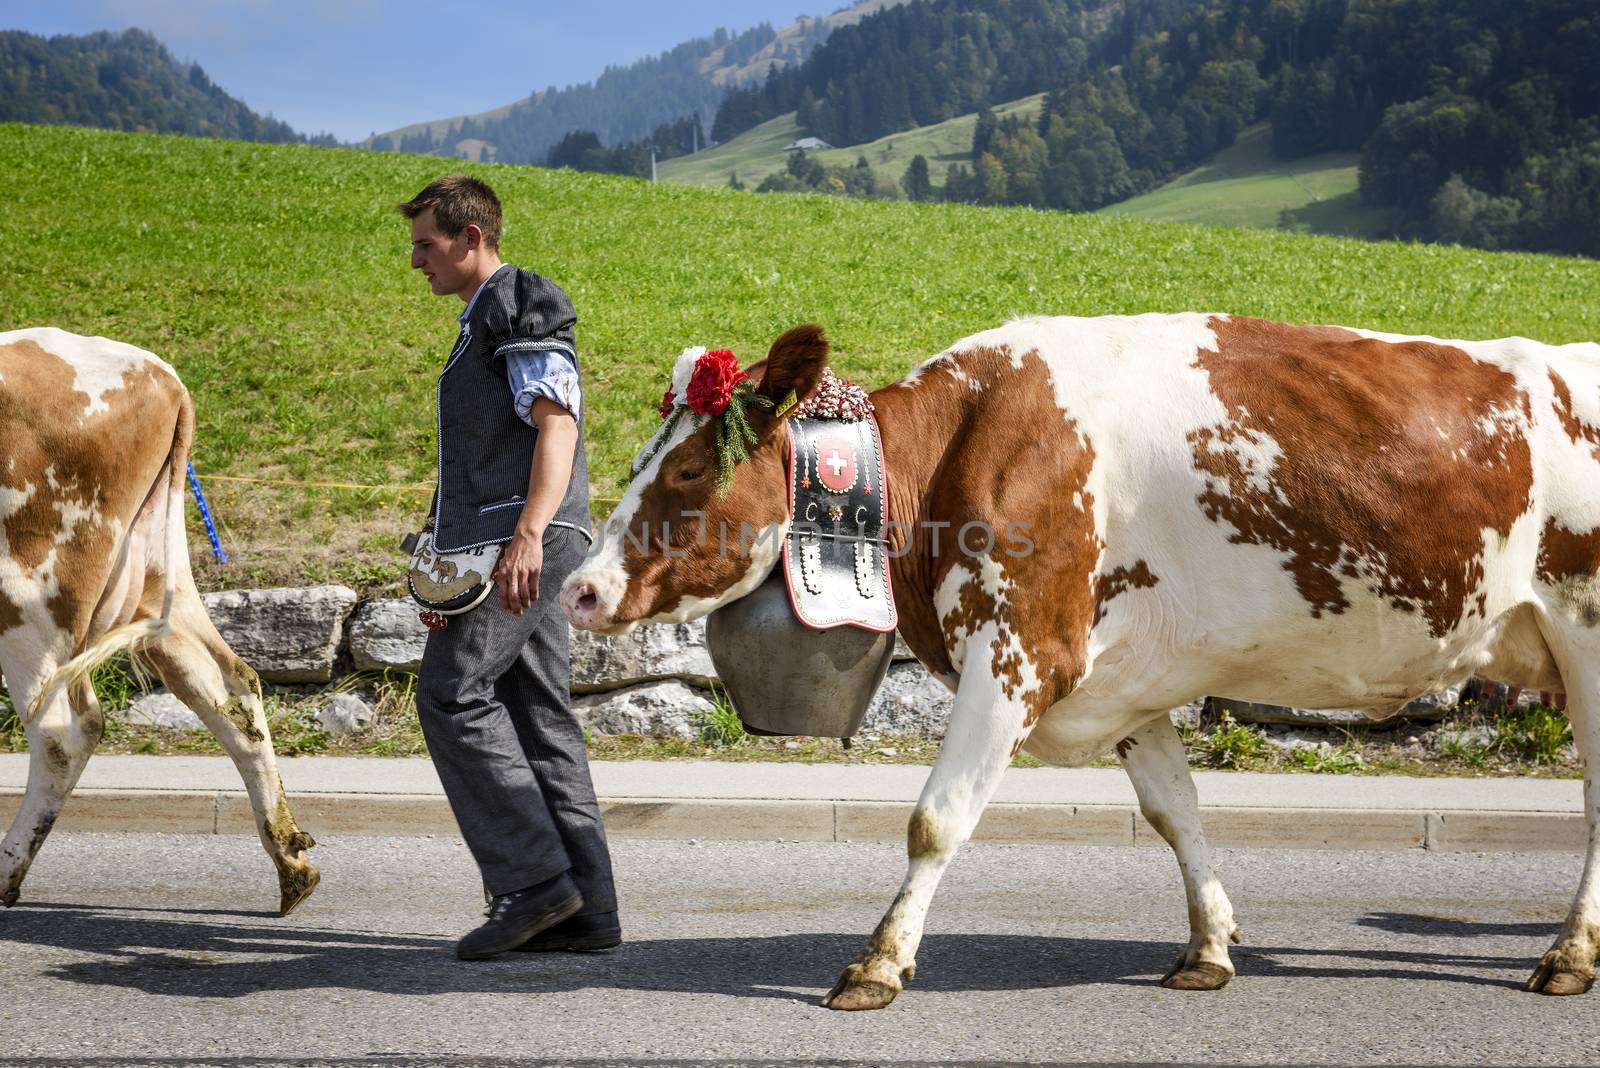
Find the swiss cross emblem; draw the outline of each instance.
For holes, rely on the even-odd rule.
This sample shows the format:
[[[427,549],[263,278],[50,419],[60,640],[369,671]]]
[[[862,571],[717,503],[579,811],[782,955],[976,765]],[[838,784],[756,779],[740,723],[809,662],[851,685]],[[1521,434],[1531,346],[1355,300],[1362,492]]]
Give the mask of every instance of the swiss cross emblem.
[[[854,448],[846,438],[825,435],[817,438],[817,472],[820,480],[827,489],[836,492],[845,492],[852,488],[857,480],[858,466]]]

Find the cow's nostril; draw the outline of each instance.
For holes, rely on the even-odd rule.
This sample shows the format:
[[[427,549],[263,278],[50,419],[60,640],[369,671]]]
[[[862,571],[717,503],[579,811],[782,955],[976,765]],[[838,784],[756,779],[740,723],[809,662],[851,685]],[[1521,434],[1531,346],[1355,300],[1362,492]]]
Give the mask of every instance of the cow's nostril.
[[[592,587],[586,586],[579,589],[575,607],[582,613],[589,613],[594,611],[598,604],[598,598]]]

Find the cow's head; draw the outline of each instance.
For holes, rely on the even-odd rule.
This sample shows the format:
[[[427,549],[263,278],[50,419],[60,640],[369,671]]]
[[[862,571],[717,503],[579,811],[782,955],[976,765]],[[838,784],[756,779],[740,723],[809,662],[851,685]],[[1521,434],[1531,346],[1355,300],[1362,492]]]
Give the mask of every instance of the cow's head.
[[[765,361],[749,368],[757,394],[771,401],[773,406],[747,405],[747,418],[756,439],[746,460],[737,463],[726,495],[718,495],[718,420],[696,420],[687,412],[668,429],[666,424],[639,452],[628,489],[578,569],[565,582],[560,596],[563,609],[575,627],[619,634],[642,622],[678,622],[698,618],[756,588],[776,564],[789,523],[785,422],[794,409],[782,409],[791,394],[801,403],[816,389],[828,362],[828,343],[820,326],[800,326],[776,339]],[[684,396],[685,369],[682,360],[673,381],[678,395]]]

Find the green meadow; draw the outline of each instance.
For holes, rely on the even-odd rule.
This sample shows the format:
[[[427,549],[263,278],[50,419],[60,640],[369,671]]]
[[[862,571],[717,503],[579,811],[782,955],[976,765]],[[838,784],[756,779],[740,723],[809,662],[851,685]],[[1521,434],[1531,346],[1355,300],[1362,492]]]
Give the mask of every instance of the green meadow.
[[[194,464],[205,477],[234,565],[203,570],[204,586],[342,580],[367,592],[392,587],[398,561],[391,543],[423,515],[433,466],[433,382],[454,337],[458,301],[433,297],[409,266],[407,225],[392,207],[439,173],[462,166],[492,182],[507,206],[504,258],[555,278],[576,300],[588,409],[587,437],[598,513],[620,492],[633,450],[651,432],[674,355],[687,345],[727,346],[751,362],[788,326],[817,321],[830,332],[840,373],[875,387],[967,334],[1022,314],[1095,314],[1200,309],[1454,337],[1525,335],[1553,342],[1600,338],[1600,262],[1036,211],[745,193],[534,168],[452,163],[437,158],[0,124],[0,157],[9,160],[8,193],[0,205],[0,330],[42,324],[127,340],[173,362],[197,398],[199,428]],[[349,484],[332,488],[229,481],[225,478]]]
[[[1327,153],[1291,161],[1280,160],[1271,153],[1271,127],[1263,123],[1243,131],[1234,144],[1206,163],[1145,194],[1100,209],[1101,214],[1143,219],[1255,228],[1282,228],[1294,231],[1364,237],[1381,237],[1390,231],[1388,211],[1362,206],[1358,192],[1358,152]]]

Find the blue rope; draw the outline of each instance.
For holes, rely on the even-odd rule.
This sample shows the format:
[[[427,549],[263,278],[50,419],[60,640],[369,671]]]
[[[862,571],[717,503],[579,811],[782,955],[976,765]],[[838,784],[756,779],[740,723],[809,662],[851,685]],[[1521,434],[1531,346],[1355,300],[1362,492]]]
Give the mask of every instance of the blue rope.
[[[219,562],[228,564],[229,558],[222,548],[216,527],[201,489],[192,461],[188,465],[188,477],[201,515],[204,521],[214,554]]]

